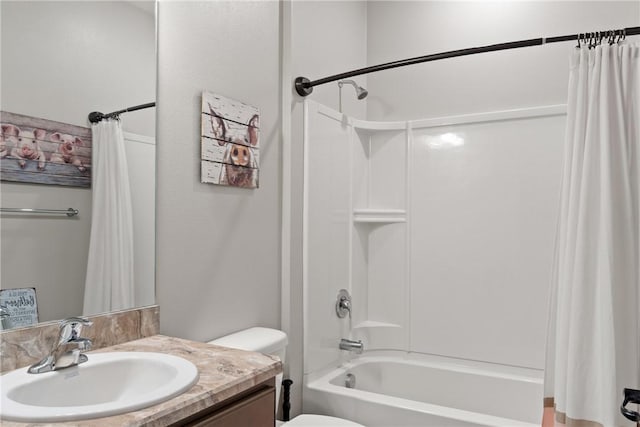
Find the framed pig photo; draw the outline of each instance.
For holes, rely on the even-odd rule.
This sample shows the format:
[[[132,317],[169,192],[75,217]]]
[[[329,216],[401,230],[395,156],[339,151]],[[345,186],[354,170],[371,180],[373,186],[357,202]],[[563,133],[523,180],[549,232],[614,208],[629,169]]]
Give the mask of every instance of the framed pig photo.
[[[260,112],[258,108],[226,97],[205,91],[202,95],[201,132],[201,182],[222,185],[253,189],[259,187]]]
[[[87,128],[40,118],[0,111],[1,132],[0,137],[0,180],[23,183],[56,185],[91,188],[91,151],[92,143],[91,130]]]

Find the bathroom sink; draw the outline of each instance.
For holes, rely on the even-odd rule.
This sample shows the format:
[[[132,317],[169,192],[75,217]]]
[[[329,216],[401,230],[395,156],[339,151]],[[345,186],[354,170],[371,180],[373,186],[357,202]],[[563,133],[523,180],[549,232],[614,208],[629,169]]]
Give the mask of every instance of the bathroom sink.
[[[77,420],[115,415],[136,410],[168,400],[188,390],[198,379],[198,370],[194,364],[182,358],[167,354],[144,352],[113,352],[107,353],[88,354],[89,360],[81,365],[46,373],[30,374],[25,367],[0,376],[0,389],[1,395],[0,418],[7,420],[26,422],[52,422]]]

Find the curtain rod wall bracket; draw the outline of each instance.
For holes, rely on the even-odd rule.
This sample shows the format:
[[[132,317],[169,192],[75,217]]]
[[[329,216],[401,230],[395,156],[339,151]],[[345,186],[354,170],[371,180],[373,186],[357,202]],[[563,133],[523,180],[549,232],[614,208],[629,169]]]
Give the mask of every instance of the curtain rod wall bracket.
[[[105,114],[96,111],[92,112],[88,116],[88,120],[92,123],[97,123],[105,119],[113,118],[117,118],[121,113],[137,111],[138,110],[154,107],[156,106],[156,102],[148,103],[126,108],[121,110],[115,111],[111,113]]]
[[[90,113],[89,112],[88,119],[91,123],[97,123],[104,119],[105,117],[105,115],[104,114],[100,112],[95,111]]]
[[[297,77],[295,80],[295,89],[298,94],[303,97],[307,96],[313,92],[313,87],[309,85],[311,83],[310,80],[304,77]]]

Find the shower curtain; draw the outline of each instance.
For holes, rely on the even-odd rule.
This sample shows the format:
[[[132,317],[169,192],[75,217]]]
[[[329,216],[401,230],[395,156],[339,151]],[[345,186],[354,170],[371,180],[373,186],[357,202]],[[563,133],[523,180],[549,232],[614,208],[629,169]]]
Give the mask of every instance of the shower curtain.
[[[83,309],[85,315],[133,307],[134,301],[133,229],[131,199],[127,164],[121,122],[117,119],[108,119],[92,125],[93,148],[92,199],[92,220]]]
[[[555,421],[571,426],[628,426],[635,425],[620,415],[623,387],[640,388],[640,354],[639,229],[640,187],[639,183],[640,149],[640,45],[604,45],[590,49],[584,46],[573,53],[570,62],[568,113],[560,212],[558,224],[553,274],[545,373],[545,407],[553,406],[555,410],[546,409],[546,414],[555,413]]]

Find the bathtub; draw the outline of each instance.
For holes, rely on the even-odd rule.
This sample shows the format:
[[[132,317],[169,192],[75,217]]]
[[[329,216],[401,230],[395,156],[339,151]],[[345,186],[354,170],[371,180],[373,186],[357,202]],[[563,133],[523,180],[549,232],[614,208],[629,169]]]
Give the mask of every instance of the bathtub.
[[[409,426],[442,427],[448,426],[537,427],[541,426],[543,398],[542,371],[530,369],[474,362],[410,353],[378,354],[374,352],[344,363],[340,367],[315,374],[306,375],[303,393],[304,412],[336,416],[354,421],[370,427],[398,427]],[[347,373],[355,376],[355,388],[346,388]]]

